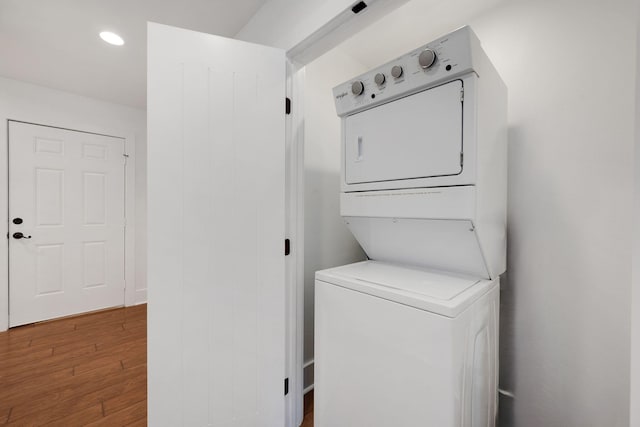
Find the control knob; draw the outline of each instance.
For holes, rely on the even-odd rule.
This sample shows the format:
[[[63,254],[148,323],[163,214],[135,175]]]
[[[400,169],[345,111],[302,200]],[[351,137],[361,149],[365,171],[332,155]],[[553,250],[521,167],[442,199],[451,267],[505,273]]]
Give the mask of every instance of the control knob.
[[[400,78],[402,76],[403,72],[403,68],[401,66],[395,65],[397,66],[393,66],[391,70],[391,75],[396,79]]]
[[[352,83],[351,88],[353,95],[357,96],[361,95],[364,91],[364,86],[362,82],[360,81],[356,81]]]
[[[418,59],[419,61],[420,66],[424,69],[428,69],[429,68],[435,63],[436,59],[436,53],[431,49],[427,48],[421,52]]]
[[[385,75],[382,73],[377,73],[374,78],[375,83],[379,86],[381,86],[385,83],[386,79]]]

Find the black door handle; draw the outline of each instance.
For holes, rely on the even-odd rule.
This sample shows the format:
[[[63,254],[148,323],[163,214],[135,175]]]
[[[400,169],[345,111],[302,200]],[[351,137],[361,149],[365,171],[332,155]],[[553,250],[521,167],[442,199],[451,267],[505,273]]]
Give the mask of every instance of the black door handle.
[[[16,239],[31,239],[32,237],[31,235],[27,236],[26,236],[21,232],[17,232],[13,234],[13,238]]]

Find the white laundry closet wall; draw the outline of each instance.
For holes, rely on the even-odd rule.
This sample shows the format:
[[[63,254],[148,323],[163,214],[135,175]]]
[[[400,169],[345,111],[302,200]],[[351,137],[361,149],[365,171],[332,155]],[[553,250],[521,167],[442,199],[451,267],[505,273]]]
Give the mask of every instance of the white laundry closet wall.
[[[336,48],[316,60],[305,68],[305,113],[305,247],[304,270],[304,336],[305,388],[313,383],[313,368],[311,364],[314,356],[314,283],[315,271],[359,261],[366,259],[364,253],[345,225],[339,213],[341,143],[340,138],[341,122],[335,111],[332,88],[358,74],[367,71],[366,67]]]

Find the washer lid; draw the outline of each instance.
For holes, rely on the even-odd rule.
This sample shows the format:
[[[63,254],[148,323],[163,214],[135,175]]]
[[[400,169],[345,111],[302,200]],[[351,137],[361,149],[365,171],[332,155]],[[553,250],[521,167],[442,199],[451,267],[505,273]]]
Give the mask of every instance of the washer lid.
[[[316,280],[340,286],[449,317],[455,317],[481,296],[497,285],[497,281],[488,281],[451,274],[431,271],[417,267],[403,266],[374,261],[365,261],[357,263],[316,272]]]

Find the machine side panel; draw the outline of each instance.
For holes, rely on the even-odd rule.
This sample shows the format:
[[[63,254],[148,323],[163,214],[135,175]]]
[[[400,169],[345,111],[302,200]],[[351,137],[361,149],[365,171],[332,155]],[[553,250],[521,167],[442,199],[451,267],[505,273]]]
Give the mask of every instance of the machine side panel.
[[[459,411],[462,415],[460,426],[465,427],[494,427],[497,414],[498,389],[499,313],[499,280],[492,282],[494,288],[479,299],[456,319],[454,346],[454,354],[460,355],[459,361],[464,367],[464,373],[460,378],[459,388],[462,390]]]
[[[479,75],[477,86],[476,108],[477,114],[477,202],[476,224],[480,243],[489,271],[491,278],[496,278],[506,270],[507,190],[507,88],[484,52],[480,51],[474,56],[478,64]]]

